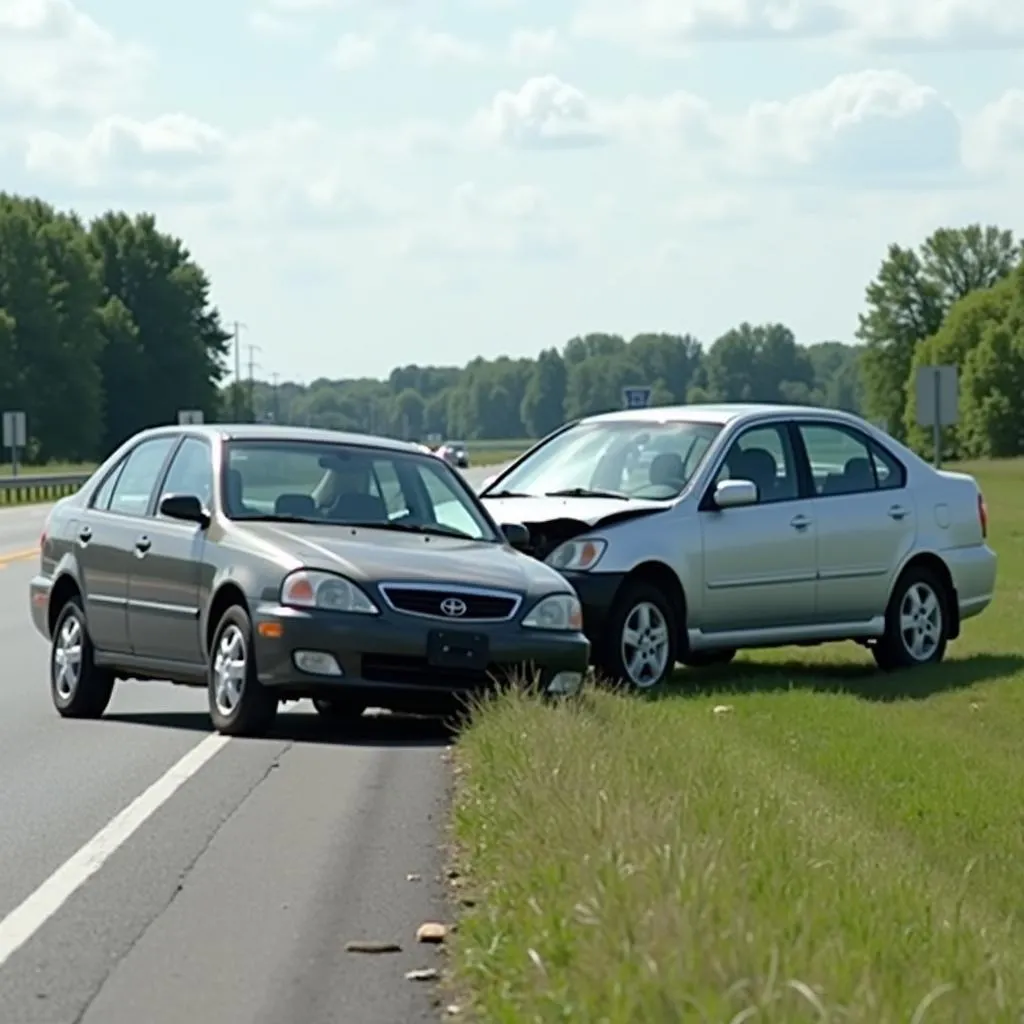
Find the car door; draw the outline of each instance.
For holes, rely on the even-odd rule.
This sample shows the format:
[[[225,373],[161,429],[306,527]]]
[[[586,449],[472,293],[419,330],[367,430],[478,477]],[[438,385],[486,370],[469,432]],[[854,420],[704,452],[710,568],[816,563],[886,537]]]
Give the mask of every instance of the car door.
[[[813,620],[816,598],[816,525],[809,500],[801,496],[800,478],[791,431],[784,422],[749,427],[740,434],[726,452],[709,489],[709,495],[722,479],[751,479],[758,487],[759,499],[756,505],[719,510],[702,500],[699,516],[703,551],[703,605],[700,628],[706,634],[743,630],[764,630],[804,624]]]
[[[77,548],[76,556],[89,630],[93,644],[98,650],[114,653],[128,653],[131,649],[128,628],[128,598],[133,545],[153,490],[167,458],[177,439],[170,436],[146,439],[136,446],[111,470],[82,514],[68,525]]]
[[[817,522],[818,618],[825,623],[860,623],[885,613],[892,574],[913,545],[917,528],[915,504],[906,490],[906,470],[894,455],[852,426],[820,422],[799,422],[796,428],[814,480],[813,514]]]
[[[209,440],[198,436],[186,436],[175,452],[146,520],[140,522],[133,541],[132,564],[128,597],[128,630],[133,654],[141,658],[199,664],[203,661],[200,627],[200,600],[206,532],[200,525],[172,520],[159,514],[159,502],[169,494],[194,495],[209,509],[213,498],[213,450]]]

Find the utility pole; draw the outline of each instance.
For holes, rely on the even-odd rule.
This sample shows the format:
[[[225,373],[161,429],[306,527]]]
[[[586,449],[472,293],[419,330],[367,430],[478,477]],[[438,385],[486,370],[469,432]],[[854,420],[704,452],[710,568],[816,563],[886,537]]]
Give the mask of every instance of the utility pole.
[[[279,424],[280,420],[279,385],[280,374],[275,372],[271,374],[272,382],[272,402],[274,422]]]
[[[254,376],[255,370],[259,364],[255,360],[255,353],[261,350],[260,346],[252,344],[247,345],[248,353],[248,410],[251,421],[255,422],[254,388],[255,380]]]
[[[247,325],[235,319],[232,324],[235,371],[235,383],[232,406],[233,415],[236,422],[242,422],[242,381],[240,343],[241,332]]]

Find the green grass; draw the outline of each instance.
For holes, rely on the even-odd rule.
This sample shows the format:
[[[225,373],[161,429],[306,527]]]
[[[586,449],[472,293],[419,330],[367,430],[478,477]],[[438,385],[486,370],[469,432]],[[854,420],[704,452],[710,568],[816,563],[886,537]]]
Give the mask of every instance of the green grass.
[[[30,476],[48,474],[60,474],[91,473],[96,467],[96,463],[69,463],[60,462],[41,465],[19,465],[19,475]],[[12,477],[12,467],[9,461],[0,465],[0,479],[6,479]]]
[[[655,701],[590,691],[579,702],[554,708],[510,695],[483,709],[456,745],[457,780],[453,835],[466,908],[453,942],[454,995],[479,1021],[625,1024],[836,1021],[876,1024],[1020,1020],[1024,1003],[1024,925],[1020,922],[1024,859],[1024,760],[1020,756],[1024,700],[1024,658],[1017,654],[1024,602],[1024,462],[969,466],[985,488],[1000,568],[998,599],[980,618],[969,621],[941,667],[886,677],[875,673],[869,655],[853,644],[746,654],[729,668],[680,673],[677,688]]]
[[[467,442],[467,449],[471,466],[501,465],[513,461],[536,442],[528,440],[509,440],[492,442]]]

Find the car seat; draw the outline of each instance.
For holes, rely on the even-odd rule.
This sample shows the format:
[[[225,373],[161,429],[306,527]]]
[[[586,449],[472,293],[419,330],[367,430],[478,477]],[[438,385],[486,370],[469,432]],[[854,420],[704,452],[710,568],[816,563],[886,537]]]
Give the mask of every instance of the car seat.
[[[652,460],[649,471],[649,477],[651,485],[665,486],[677,491],[681,490],[686,481],[685,465],[681,456],[673,452],[664,452],[659,454]]]
[[[384,523],[388,521],[387,508],[385,502],[379,496],[362,493],[344,493],[338,497],[331,509],[329,519],[333,521],[349,522]]]
[[[757,486],[759,501],[768,501],[774,499],[778,481],[778,468],[775,458],[767,450],[760,448],[744,449],[739,477],[751,480]]]
[[[309,494],[287,493],[278,496],[275,502],[274,511],[275,515],[309,518],[315,517],[316,513],[314,499]]]

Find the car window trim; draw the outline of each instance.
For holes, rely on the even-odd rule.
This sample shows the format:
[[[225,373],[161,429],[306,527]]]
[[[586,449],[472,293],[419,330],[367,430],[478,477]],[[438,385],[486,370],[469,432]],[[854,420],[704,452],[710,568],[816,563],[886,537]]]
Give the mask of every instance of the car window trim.
[[[905,465],[883,445],[854,425],[826,420],[800,417],[792,421],[793,430],[798,439],[806,469],[809,490],[808,498],[814,500],[828,499],[869,494],[887,493],[893,491],[905,490],[908,482],[908,473]],[[802,426],[830,428],[843,433],[862,444],[869,456],[875,487],[869,490],[862,489],[831,494],[818,494],[814,482],[813,469],[800,427]],[[873,457],[876,451],[882,453],[898,468],[900,475],[900,484],[896,487],[881,487]]]
[[[88,511],[105,512],[109,510],[97,506],[96,502],[107,482],[113,480],[113,486],[110,497],[112,498],[120,475],[127,463],[128,459],[137,446],[134,446],[129,452],[125,454],[103,475],[98,484],[94,486],[89,496],[86,506]]]
[[[157,499],[159,488],[166,474],[170,461],[180,444],[180,435],[172,434],[161,434],[156,436],[144,438],[125,455],[124,462],[125,467],[130,458],[145,445],[170,438],[173,442],[158,471],[157,481],[149,495],[145,511],[141,513],[134,513],[122,512],[109,508],[98,510],[121,519],[144,519],[151,518],[151,509]]]
[[[716,480],[732,448],[746,435],[756,430],[775,429],[788,436],[797,484],[797,492],[795,496],[765,502],[759,501],[749,508],[772,507],[792,502],[805,500],[807,482],[802,471],[802,460],[806,460],[806,453],[802,451],[794,434],[793,421],[787,419],[773,418],[747,424],[741,427],[725,445],[711,472],[703,494],[697,506],[699,512],[716,512],[721,511],[714,505],[713,497],[716,486]]]
[[[178,437],[177,443],[173,446],[170,457],[163,466],[154,492],[151,496],[147,511],[143,518],[151,518],[170,523],[177,522],[166,517],[159,517],[158,505],[175,460],[177,456],[188,440],[195,440],[200,442],[207,450],[210,465],[211,481],[211,493],[216,475],[214,471],[214,453],[213,446],[208,436],[191,432],[183,432]]]

